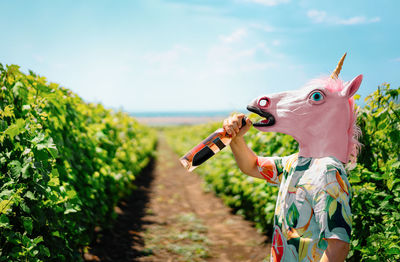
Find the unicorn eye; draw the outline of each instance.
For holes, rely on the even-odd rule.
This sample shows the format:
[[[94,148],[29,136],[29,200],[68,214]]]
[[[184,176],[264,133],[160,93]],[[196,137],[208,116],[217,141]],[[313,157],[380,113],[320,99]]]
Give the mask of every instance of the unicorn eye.
[[[323,99],[323,97],[321,93],[319,92],[314,92],[316,93],[312,94],[312,99],[315,101],[319,101]]]
[[[310,102],[312,102],[314,104],[320,104],[324,102],[324,94],[320,91],[317,91],[313,92],[310,96]]]

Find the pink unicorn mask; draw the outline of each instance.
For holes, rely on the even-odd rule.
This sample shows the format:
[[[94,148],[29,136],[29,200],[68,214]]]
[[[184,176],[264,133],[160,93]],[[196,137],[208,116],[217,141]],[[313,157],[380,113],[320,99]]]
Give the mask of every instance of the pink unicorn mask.
[[[356,113],[354,107],[354,103],[353,96],[357,91],[362,81],[363,76],[359,75],[349,82],[344,82],[338,78],[346,54],[344,54],[335,70],[330,77],[317,79],[311,81],[299,90],[284,92],[261,96],[252,101],[247,107],[248,110],[257,114],[265,118],[265,119],[252,125],[260,131],[269,132],[278,132],[287,134],[293,137],[299,144],[299,156],[315,158],[333,156],[345,164],[356,158],[359,146],[357,139],[360,133],[359,129],[356,125]]]

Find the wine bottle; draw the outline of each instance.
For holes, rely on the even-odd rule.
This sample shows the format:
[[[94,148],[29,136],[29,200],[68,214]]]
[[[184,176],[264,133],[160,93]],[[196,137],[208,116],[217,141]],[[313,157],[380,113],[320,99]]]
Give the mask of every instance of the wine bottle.
[[[180,157],[180,161],[185,168],[190,172],[192,171],[206,161],[225,147],[229,145],[232,139],[232,138],[223,128],[219,128],[191,150],[181,158]],[[246,116],[242,120],[242,127],[246,125]]]

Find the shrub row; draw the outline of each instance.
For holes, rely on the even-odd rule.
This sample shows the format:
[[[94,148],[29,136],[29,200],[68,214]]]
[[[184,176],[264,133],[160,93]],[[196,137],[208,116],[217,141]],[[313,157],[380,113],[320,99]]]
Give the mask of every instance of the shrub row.
[[[119,199],[131,191],[135,187],[132,183],[140,172],[149,162],[156,143],[155,134],[148,128],[140,125],[131,117],[124,113],[104,109],[102,105],[86,103],[71,91],[53,83],[48,83],[45,78],[32,73],[26,74],[20,72],[19,67],[14,65],[4,67],[0,63],[0,261],[81,261],[80,251],[91,241],[96,226],[107,227],[115,217],[113,209]]]
[[[365,106],[359,109],[358,122],[363,134],[360,140],[363,145],[361,153],[358,158],[358,164],[348,173],[353,192],[352,207],[353,217],[352,246],[348,261],[400,261],[400,161],[399,157],[400,131],[400,114],[399,97],[400,89],[391,89],[389,84],[384,84],[365,99]],[[230,150],[224,150],[196,170],[204,179],[208,188],[211,189],[238,213],[255,222],[257,228],[272,236],[273,217],[277,192],[277,188],[268,186],[264,181],[241,174]],[[274,133],[263,133],[252,128],[245,136],[247,143],[258,155],[269,156],[284,156],[297,152],[298,144],[290,136]],[[221,122],[216,124],[173,128],[166,129],[168,140],[178,154],[183,155],[197,143],[221,126]]]

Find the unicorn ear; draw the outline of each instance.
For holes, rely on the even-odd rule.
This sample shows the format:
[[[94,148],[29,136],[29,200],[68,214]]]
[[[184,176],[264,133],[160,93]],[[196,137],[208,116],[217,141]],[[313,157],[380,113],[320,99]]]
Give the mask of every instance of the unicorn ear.
[[[344,87],[342,91],[341,92],[342,96],[348,97],[349,98],[353,96],[356,93],[360,86],[363,78],[363,75],[361,74],[359,75],[349,82],[346,82]]]

